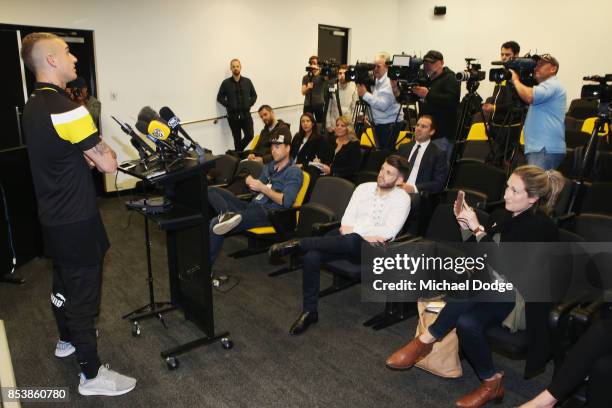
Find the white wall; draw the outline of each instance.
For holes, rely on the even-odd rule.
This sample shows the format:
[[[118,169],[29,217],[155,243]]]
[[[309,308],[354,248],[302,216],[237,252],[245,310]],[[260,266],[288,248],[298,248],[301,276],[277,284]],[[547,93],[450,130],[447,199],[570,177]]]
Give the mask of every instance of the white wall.
[[[111,113],[133,124],[141,107],[149,105],[157,109],[167,104],[185,121],[224,115],[224,109],[215,102],[220,82],[229,75],[229,60],[235,57],[241,58],[244,75],[252,79],[259,95],[256,106],[264,103],[274,106],[289,105],[304,102],[300,93],[301,79],[309,56],[317,52],[318,23],[350,28],[351,58],[369,59],[384,46],[391,50],[396,46],[398,0],[368,1],[330,0],[311,0],[299,3],[279,0],[185,1],[137,0],[123,1],[61,0],[45,3],[33,0],[10,1],[0,0],[0,22],[18,24],[62,27],[94,30],[99,99],[102,103],[102,130],[111,147],[116,148],[120,161],[136,156],[128,141],[110,118]],[[220,154],[234,145],[227,123],[224,119],[217,124],[208,123],[189,126],[186,130],[204,146]],[[279,111],[277,115],[292,124],[292,130],[297,131],[300,108]],[[120,188],[132,186],[125,176],[119,175]],[[369,27],[384,27],[374,39]],[[261,123],[255,114],[255,132],[261,130]],[[108,178],[107,188],[113,187],[114,178]],[[116,101],[110,97],[113,93],[117,95]]]
[[[117,150],[120,161],[136,156],[127,139],[109,118],[112,113],[133,124],[140,107],[150,105],[156,109],[168,105],[185,121],[223,115],[224,111],[215,101],[219,84],[229,73],[229,59],[236,57],[242,59],[244,75],[252,79],[259,95],[257,105],[265,103],[275,106],[301,103],[300,82],[308,56],[317,52],[317,24],[337,25],[350,28],[349,57],[351,61],[370,59],[377,51],[425,53],[429,49],[437,49],[444,53],[447,65],[456,71],[463,69],[465,56],[478,57],[488,72],[490,61],[498,59],[500,43],[512,39],[521,43],[522,51],[551,52],[561,63],[559,78],[568,91],[568,100],[578,96],[584,74],[612,72],[612,55],[609,51],[609,17],[612,13],[612,3],[608,0],[587,0],[580,2],[544,0],[537,1],[517,0],[502,2],[491,0],[311,0],[304,2],[273,0],[214,0],[210,1],[186,0],[172,2],[157,0],[58,0],[44,3],[38,0],[0,0],[0,22],[18,24],[95,30],[98,90],[103,106],[102,130],[110,145]],[[232,146],[231,135],[224,119],[217,124],[208,123],[189,126],[188,130],[201,144],[220,154]],[[278,116],[291,123],[293,132],[297,130],[300,108],[278,111]],[[447,5],[447,16],[433,17],[434,5]],[[481,86],[480,94],[486,98],[493,86],[486,80]],[[120,188],[131,186],[124,176],[119,176]],[[256,132],[261,129],[261,122],[255,117]]]
[[[464,57],[477,57],[487,72],[487,82],[482,82],[479,92],[484,98],[492,93],[493,85],[488,80],[488,71],[491,67],[490,62],[499,59],[499,51],[502,43],[509,40],[516,40],[521,45],[521,55],[527,52],[550,53],[560,61],[559,80],[567,90],[568,102],[580,96],[583,75],[612,73],[612,55],[610,48],[612,2],[608,0],[584,0],[579,2],[554,0],[515,0],[509,1],[481,0],[404,0],[399,3],[402,17],[400,47],[411,52],[415,50],[423,55],[430,49],[436,49],[443,53],[446,65],[456,72],[465,69]],[[447,15],[438,17],[432,14],[435,5],[447,5]]]

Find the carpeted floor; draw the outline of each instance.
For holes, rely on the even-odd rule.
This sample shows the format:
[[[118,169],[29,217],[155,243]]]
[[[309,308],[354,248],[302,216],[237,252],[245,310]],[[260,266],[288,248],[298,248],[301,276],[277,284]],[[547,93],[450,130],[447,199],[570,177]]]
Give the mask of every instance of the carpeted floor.
[[[416,324],[415,318],[376,333],[361,324],[382,309],[382,305],[361,303],[359,286],[320,300],[320,321],[300,337],[288,336],[288,328],[301,310],[301,272],[270,278],[266,274],[279,267],[269,264],[265,254],[236,261],[225,256],[228,251],[242,248],[247,242],[239,237],[228,239],[214,270],[229,275],[238,285],[226,294],[215,290],[215,319],[218,330],[229,330],[236,347],[226,351],[217,343],[181,356],[179,370],[169,371],[159,355],[161,350],[202,335],[193,323],[184,320],[180,311],[166,315],[167,330],[156,320],[142,321],[142,336],[132,337],[129,323],[121,319],[122,315],[148,302],[142,216],[125,212],[122,204],[126,197],[101,200],[99,204],[112,245],[105,261],[102,309],[97,325],[100,333],[99,350],[102,360],[121,372],[137,377],[139,383],[134,391],[122,397],[81,397],[76,391],[78,366],[73,356],[61,361],[52,355],[57,336],[49,301],[51,274],[49,261],[37,258],[18,270],[28,283],[18,287],[0,284],[0,318],[5,321],[17,381],[20,386],[57,386],[70,388],[70,407],[398,407],[453,407],[455,399],[479,385],[477,379],[468,363],[463,361],[464,377],[452,380],[439,378],[418,369],[399,372],[385,369],[384,358],[414,335]],[[530,382],[522,379],[523,362],[494,355],[495,362],[506,374],[506,397],[502,406],[515,406],[536,394],[550,380],[551,370]],[[153,263],[157,300],[165,300],[169,294],[164,234],[152,227]],[[323,273],[322,287],[330,283],[329,275]],[[29,403],[22,406],[43,407],[42,403]]]

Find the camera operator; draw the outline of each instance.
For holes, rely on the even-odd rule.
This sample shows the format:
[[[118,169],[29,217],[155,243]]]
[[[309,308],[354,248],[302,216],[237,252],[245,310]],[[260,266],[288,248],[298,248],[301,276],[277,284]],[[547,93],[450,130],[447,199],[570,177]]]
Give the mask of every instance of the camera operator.
[[[343,64],[339,66],[337,77],[337,91],[338,98],[336,98],[336,92],[331,92],[330,96],[326,122],[327,126],[327,132],[331,134],[334,132],[336,120],[341,116],[345,115],[350,116],[354,109],[358,96],[356,86],[354,82],[347,82],[345,75],[348,68],[346,64]],[[338,99],[339,99],[342,112],[338,112]]]
[[[308,62],[310,67],[307,67],[308,73],[303,77],[302,82],[301,92],[304,97],[304,105],[303,114],[308,112],[313,114],[318,124],[322,124],[324,120],[324,104],[325,78],[321,75],[321,71],[318,62],[318,56],[311,56]]]
[[[503,81],[495,85],[493,93],[481,107],[486,117],[484,120],[489,122],[489,135],[493,143],[491,155],[488,159],[491,163],[497,166],[502,166],[505,160],[509,159],[508,155],[510,151],[506,152],[506,158],[504,155],[508,136],[510,137],[509,146],[517,143],[520,136],[521,124],[521,120],[520,116],[508,117],[509,112],[512,108],[514,104],[514,91],[508,86],[506,81]],[[519,56],[520,48],[519,44],[514,41],[509,41],[502,44],[500,54],[502,63]]]
[[[232,59],[230,63],[230,68],[232,73],[232,77],[226,78],[222,83],[219,89],[217,97],[217,101],[227,109],[227,117],[234,141],[234,146],[236,151],[242,151],[249,143],[254,138],[253,121],[251,116],[250,109],[257,100],[257,94],[252,83],[248,78],[241,76],[241,62],[237,59]],[[241,137],[241,133],[244,133],[244,138]]]
[[[396,118],[398,122],[404,119],[401,111],[398,116],[401,106],[397,101],[392,88],[390,80],[387,75],[387,64],[390,59],[389,54],[382,53],[376,56],[374,72],[375,82],[372,92],[368,92],[365,84],[358,84],[357,89],[358,95],[369,104],[373,117],[369,119],[374,121],[374,133],[376,140],[377,147],[380,149],[387,149],[391,150],[394,148],[396,139],[400,129],[396,124]]]
[[[85,107],[92,117],[97,127],[99,127],[99,120],[101,112],[101,102],[88,92],[89,90],[86,82],[82,77],[78,76],[77,78],[66,85],[66,91],[74,102]]]
[[[446,152],[447,160],[450,161],[455,137],[457,114],[460,96],[460,83],[456,79],[455,73],[445,66],[442,53],[434,50],[429,50],[423,58],[424,64],[424,69],[428,78],[429,82],[427,87],[421,86],[416,86],[412,88],[413,93],[417,95],[421,101],[420,109],[419,113],[431,115],[438,127],[433,137],[432,141],[437,147]]]
[[[549,54],[544,54],[538,57],[538,61],[534,71],[534,78],[538,84],[532,88],[521,83],[519,76],[515,71],[511,70],[513,83],[519,96],[529,107],[524,126],[525,152],[528,164],[539,166],[545,170],[556,169],[564,159],[566,151],[564,123],[564,117],[566,105],[566,92],[559,82],[556,76],[559,69],[559,61]]]

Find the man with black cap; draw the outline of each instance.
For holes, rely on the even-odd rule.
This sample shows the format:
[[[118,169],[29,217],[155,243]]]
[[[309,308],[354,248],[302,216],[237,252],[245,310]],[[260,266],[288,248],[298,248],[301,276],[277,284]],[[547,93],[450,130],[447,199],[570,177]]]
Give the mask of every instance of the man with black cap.
[[[556,77],[559,69],[559,61],[549,54],[544,54],[539,57],[534,73],[534,78],[539,84],[531,88],[521,83],[519,76],[516,72],[512,70],[512,80],[519,96],[524,102],[530,105],[524,125],[525,153],[528,164],[538,166],[546,170],[556,169],[564,159],[566,152],[564,118],[566,106],[566,93]]]
[[[460,82],[456,81],[455,73],[445,66],[443,56],[439,51],[429,50],[424,57],[424,69],[428,78],[428,82],[427,86],[419,86],[413,87],[413,91],[420,99],[420,113],[431,115],[437,125],[437,129],[432,139],[432,141],[437,147],[446,152],[448,161],[450,159],[454,145],[455,137],[457,113],[460,96]]]
[[[292,139],[291,135],[276,134],[270,141],[273,160],[265,165],[258,180],[249,175],[245,180],[247,187],[257,195],[248,203],[238,198],[229,191],[215,187],[209,187],[208,192],[209,202],[220,215],[211,220],[209,232],[210,240],[210,253],[211,267],[216,259],[223,245],[224,235],[231,231],[236,232],[244,231],[252,228],[270,225],[268,211],[291,208],[303,183],[303,172],[291,161],[290,152]]]

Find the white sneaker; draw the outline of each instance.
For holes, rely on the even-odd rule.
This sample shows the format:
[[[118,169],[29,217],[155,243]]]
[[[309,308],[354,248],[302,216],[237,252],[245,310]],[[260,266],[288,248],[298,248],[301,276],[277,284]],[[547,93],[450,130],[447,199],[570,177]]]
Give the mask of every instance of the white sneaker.
[[[75,347],[70,343],[72,342],[67,342],[60,340],[58,340],[55,350],[55,355],[56,357],[61,358],[67,357],[71,355],[76,351]]]
[[[100,366],[98,374],[95,378],[87,380],[83,374],[81,374],[80,385],[79,383],[78,390],[79,394],[87,396],[95,395],[112,396],[124,395],[135,388],[137,380],[134,378],[123,375],[110,369],[108,364]]]
[[[218,216],[219,222],[213,226],[213,232],[218,235],[223,235],[230,231],[234,228],[241,222],[242,218],[241,214],[231,212],[227,212]]]

